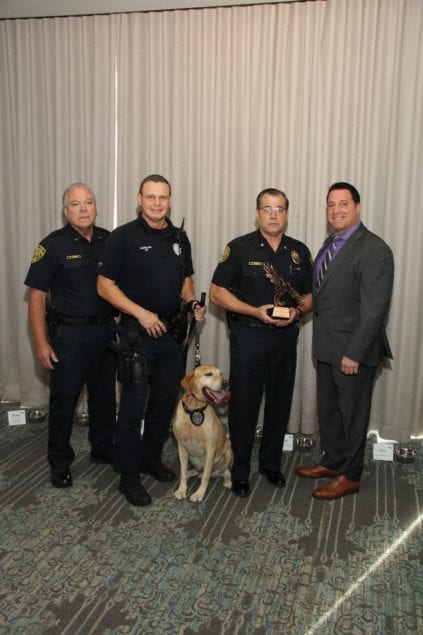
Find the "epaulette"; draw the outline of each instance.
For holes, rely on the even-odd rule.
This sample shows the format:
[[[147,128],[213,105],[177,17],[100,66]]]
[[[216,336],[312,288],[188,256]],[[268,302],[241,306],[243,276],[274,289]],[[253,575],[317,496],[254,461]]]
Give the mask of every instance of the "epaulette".
[[[108,230],[102,227],[99,227],[95,226],[94,229],[94,235],[95,235],[102,238],[109,236],[111,232]]]
[[[53,231],[45,238],[48,239],[51,237],[62,235],[66,232],[66,229],[67,225],[64,226]]]
[[[290,245],[294,247],[295,246],[302,248],[306,247],[305,243],[299,240],[294,238],[287,235],[284,235],[284,240],[286,244],[286,246]]]
[[[235,238],[231,240],[229,244],[233,245],[249,241],[253,238],[258,237],[260,240],[260,235],[258,231],[257,230],[246,234],[242,235]]]

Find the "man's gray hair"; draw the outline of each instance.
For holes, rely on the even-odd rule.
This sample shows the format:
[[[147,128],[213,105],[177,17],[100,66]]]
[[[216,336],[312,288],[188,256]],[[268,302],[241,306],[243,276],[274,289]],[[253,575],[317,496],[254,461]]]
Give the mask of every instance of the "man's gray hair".
[[[88,190],[91,194],[93,198],[95,203],[96,203],[96,198],[94,193],[90,187],[89,187],[84,183],[79,182],[75,182],[67,187],[64,192],[63,195],[62,201],[64,209],[67,206],[68,202],[68,198],[69,192],[76,188],[84,188]]]

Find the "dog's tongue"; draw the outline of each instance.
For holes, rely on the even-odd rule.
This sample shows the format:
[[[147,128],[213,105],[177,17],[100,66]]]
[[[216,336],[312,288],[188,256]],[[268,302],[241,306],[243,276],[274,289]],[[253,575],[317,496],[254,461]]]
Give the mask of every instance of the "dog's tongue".
[[[209,400],[217,404],[218,404],[224,401],[228,401],[230,399],[231,395],[231,394],[229,390],[214,391],[206,387],[202,389],[204,393]]]

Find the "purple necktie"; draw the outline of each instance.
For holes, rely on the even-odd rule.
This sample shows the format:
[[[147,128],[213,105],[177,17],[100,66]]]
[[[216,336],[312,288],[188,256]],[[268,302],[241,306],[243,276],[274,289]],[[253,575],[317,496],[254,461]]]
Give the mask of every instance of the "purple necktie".
[[[319,289],[322,283],[323,279],[330,264],[336,252],[337,245],[340,239],[339,236],[333,235],[330,239],[325,255],[317,275],[317,289]]]

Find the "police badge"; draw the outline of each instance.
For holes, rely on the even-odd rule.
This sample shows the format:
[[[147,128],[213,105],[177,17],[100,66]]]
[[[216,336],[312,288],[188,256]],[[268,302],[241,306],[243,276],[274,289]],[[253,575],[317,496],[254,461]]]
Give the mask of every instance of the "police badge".
[[[293,262],[295,265],[299,265],[300,263],[300,257],[297,251],[296,250],[292,250],[291,253],[291,258]]]

